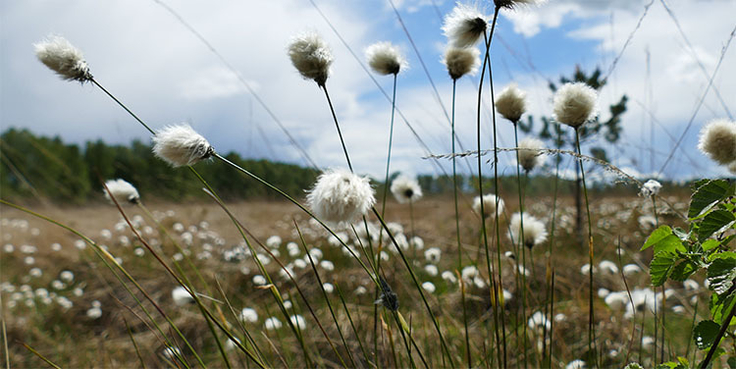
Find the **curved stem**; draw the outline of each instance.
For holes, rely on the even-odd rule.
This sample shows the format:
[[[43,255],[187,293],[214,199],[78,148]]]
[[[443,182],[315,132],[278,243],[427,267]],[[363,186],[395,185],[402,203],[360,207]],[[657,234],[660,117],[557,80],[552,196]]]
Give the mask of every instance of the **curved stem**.
[[[345,143],[340,127],[333,105],[330,96],[325,84],[320,85],[320,86],[324,92],[328,102],[330,110],[332,114],[340,140],[345,156],[348,166],[351,172],[354,172],[347,149]]]

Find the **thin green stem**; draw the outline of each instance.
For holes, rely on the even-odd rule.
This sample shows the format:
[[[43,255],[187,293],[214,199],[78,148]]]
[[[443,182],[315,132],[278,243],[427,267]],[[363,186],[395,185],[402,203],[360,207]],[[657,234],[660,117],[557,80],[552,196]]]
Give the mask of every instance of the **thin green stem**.
[[[385,217],[385,209],[387,197],[389,190],[389,185],[390,165],[392,146],[394,126],[394,120],[396,100],[397,74],[394,74],[393,84],[392,106],[389,133],[388,154],[386,164],[386,171],[385,175],[383,196],[382,200],[381,215]]]
[[[522,313],[523,336],[523,353],[524,367],[528,367],[527,348],[527,328],[528,324],[523,324],[526,320],[527,302],[527,286],[526,275],[527,271],[526,258],[526,246],[524,234],[524,225],[523,221],[524,217],[523,190],[522,192],[521,173],[520,156],[518,134],[518,122],[514,122],[514,134],[515,142],[516,163],[519,209],[520,221],[518,238],[519,248],[521,249],[522,257],[522,263],[523,271],[521,271],[522,295]]]
[[[99,88],[112,99],[136,120],[148,130],[151,134],[156,135],[155,131],[152,129],[130,110],[120,101],[106,89],[93,78],[90,81]]]
[[[581,177],[585,200],[588,231],[589,259],[590,270],[589,277],[589,313],[588,336],[588,349],[594,359],[596,366],[597,364],[598,358],[596,354],[595,335],[594,324],[595,319],[594,315],[593,296],[594,284],[593,280],[594,270],[594,249],[592,227],[592,219],[590,211],[588,194],[585,176],[585,172],[582,158],[578,158],[581,173]],[[580,136],[579,131],[576,127],[575,131],[576,143],[576,147],[579,155],[582,155],[580,143]]]
[[[329,94],[326,85],[322,84],[320,86],[324,93],[326,97],[330,110],[332,114],[339,137],[345,156],[348,166],[351,172],[354,172],[346,146],[341,130],[334,108]]]

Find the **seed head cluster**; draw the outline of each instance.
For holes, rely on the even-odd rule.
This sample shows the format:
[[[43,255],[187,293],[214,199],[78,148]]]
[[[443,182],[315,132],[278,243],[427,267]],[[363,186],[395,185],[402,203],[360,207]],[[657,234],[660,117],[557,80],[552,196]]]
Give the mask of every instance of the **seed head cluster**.
[[[170,164],[173,167],[178,167],[195,164],[200,161],[211,157],[215,152],[213,148],[205,138],[196,132],[187,124],[181,124],[177,125],[170,125],[158,131],[152,139],[154,143],[153,151],[156,156]]]
[[[528,172],[543,164],[546,158],[546,156],[541,153],[540,149],[544,148],[543,142],[534,138],[528,137],[519,142],[519,146],[518,157],[519,163],[524,170]]]
[[[111,194],[119,204],[127,202],[134,204],[140,200],[140,196],[136,188],[128,182],[122,179],[113,179],[105,181],[105,185],[108,191],[103,191],[105,196],[108,201],[113,202],[110,196]]]
[[[518,88],[517,83],[511,83],[502,90],[495,99],[495,104],[497,112],[510,121],[515,124],[519,121],[521,117],[526,111],[526,93]]]
[[[42,63],[55,72],[64,80],[71,80],[78,81],[82,83],[89,81],[93,78],[89,70],[89,66],[85,60],[81,51],[72,45],[69,41],[62,37],[57,35],[50,35],[44,40],[34,45],[36,56]]]
[[[444,63],[446,66],[449,74],[453,80],[456,80],[467,74],[473,75],[478,71],[480,64],[480,52],[475,48],[463,48],[449,47],[445,53]]]
[[[401,70],[406,68],[408,64],[398,48],[389,42],[378,42],[368,47],[365,52],[369,64],[373,70],[375,72],[382,75],[398,74]]]
[[[445,16],[442,30],[452,46],[456,48],[464,48],[474,46],[483,34],[487,27],[487,17],[479,11],[476,7],[466,4],[458,3],[449,14]]]
[[[509,238],[511,238],[513,242],[520,244],[522,240],[522,218],[523,220],[523,245],[529,248],[547,241],[547,232],[544,223],[530,214],[524,213],[523,216],[518,213],[513,213],[509,226]]]
[[[313,80],[320,86],[324,86],[329,75],[329,70],[333,60],[333,56],[331,50],[324,40],[317,33],[311,32],[307,32],[293,38],[288,46],[288,54],[292,63],[304,79]]]
[[[390,189],[392,193],[399,203],[412,203],[420,199],[423,195],[422,190],[418,183],[415,179],[405,176],[400,176],[392,182]]]
[[[488,194],[483,196],[482,200],[483,210],[482,216],[485,218],[496,215],[496,207],[497,197],[492,194]],[[481,199],[479,196],[475,196],[473,204],[473,211],[480,215],[481,213]],[[498,198],[498,214],[502,213],[504,208],[504,203],[503,199]]]
[[[374,192],[367,177],[361,177],[345,170],[339,169],[332,169],[326,171],[319,176],[315,185],[308,193],[307,201],[311,210],[318,219],[331,223],[348,223],[363,215],[375,204]]]
[[[559,88],[554,96],[553,103],[553,112],[555,119],[559,122],[577,129],[588,121],[593,119],[597,113],[596,106],[598,95],[596,91],[585,83],[579,82],[574,83],[568,83]]]
[[[698,149],[710,158],[721,165],[732,166],[736,166],[736,122],[725,119],[716,119],[711,121],[701,130],[698,145]]]

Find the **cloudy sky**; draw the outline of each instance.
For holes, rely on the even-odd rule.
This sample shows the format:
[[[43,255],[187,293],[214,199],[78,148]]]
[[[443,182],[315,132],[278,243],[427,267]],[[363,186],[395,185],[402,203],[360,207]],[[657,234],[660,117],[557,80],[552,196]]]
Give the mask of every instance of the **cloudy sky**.
[[[0,121],[2,128],[21,127],[42,135],[59,135],[70,143],[101,139],[111,143],[127,143],[136,138],[149,142],[149,134],[95,86],[62,81],[35,59],[32,45],[50,34],[61,34],[83,51],[96,79],[154,128],[187,121],[222,153],[233,150],[247,157],[271,159],[307,165],[307,161],[275,121],[274,115],[319,167],[345,166],[344,158],[326,100],[315,83],[303,80],[291,65],[284,49],[293,35],[306,30],[318,31],[331,45],[335,58],[328,86],[356,171],[382,178],[385,167],[391,105],[376,84],[390,92],[392,78],[368,74],[362,67],[364,48],[377,41],[391,41],[403,50],[411,67],[399,75],[397,105],[406,120],[397,115],[391,170],[413,174],[441,172],[434,163],[421,157],[429,154],[407,127],[407,121],[432,154],[450,152],[449,113],[452,85],[440,60],[446,41],[441,31],[442,17],[452,9],[454,2],[438,0],[392,0],[403,26],[389,0],[176,1],[172,0],[120,0],[14,1],[0,2]],[[550,114],[552,95],[546,84],[574,71],[576,65],[589,72],[599,66],[606,76],[613,69],[608,84],[601,91],[602,118],[607,118],[607,105],[628,94],[630,107],[623,120],[624,133],[617,147],[608,147],[610,160],[630,172],[674,178],[726,173],[696,150],[698,132],[707,121],[736,114],[736,44],[727,49],[707,95],[706,89],[735,26],[736,0],[663,1],[659,0],[557,0],[538,7],[501,12],[492,54],[496,90],[513,81],[528,92],[530,113],[537,117]],[[475,147],[476,76],[458,81],[456,122],[460,141],[467,150]],[[509,122],[499,121],[499,142],[502,147],[513,147],[513,131]],[[483,148],[492,147],[488,100],[483,111]],[[659,170],[690,122],[686,136],[663,172]],[[491,1],[479,3],[486,13],[493,13]],[[247,90],[248,84],[273,115]],[[504,170],[509,171],[510,158],[503,157]],[[628,40],[628,45],[612,69],[612,65]],[[450,166],[443,160],[440,164],[446,171]],[[600,145],[594,139],[585,146]],[[317,6],[334,28],[321,16]]]

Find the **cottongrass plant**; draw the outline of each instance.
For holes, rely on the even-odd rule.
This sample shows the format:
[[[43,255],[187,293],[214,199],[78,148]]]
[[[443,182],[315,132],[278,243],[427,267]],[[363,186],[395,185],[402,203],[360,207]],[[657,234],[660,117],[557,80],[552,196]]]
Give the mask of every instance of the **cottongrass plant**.
[[[321,174],[313,188],[308,192],[307,201],[314,215],[323,220],[335,224],[350,223],[360,217],[364,216],[375,203],[374,191],[367,177],[361,177],[345,170],[331,169]]]
[[[214,149],[205,138],[192,129],[188,124],[182,124],[178,125],[169,125],[162,129],[157,131],[153,138],[154,145],[153,152],[156,156],[169,164],[173,167],[191,166],[205,159],[212,157],[215,153]]]
[[[447,48],[445,54],[444,63],[453,82],[452,93],[451,120],[451,143],[453,178],[453,189],[457,246],[458,254],[458,262],[457,266],[458,270],[462,269],[463,256],[459,222],[458,194],[457,173],[456,167],[455,150],[456,133],[455,132],[455,105],[457,80],[467,74],[473,74],[477,71],[479,64],[479,52],[475,47],[465,48],[457,48],[452,46]],[[463,314],[463,320],[465,332],[465,338],[466,354],[468,366],[472,366],[466,307],[465,301],[464,288],[461,287],[462,294]]]
[[[411,236],[414,236],[414,203],[423,197],[423,193],[421,187],[415,178],[412,178],[405,175],[401,175],[393,180],[390,189],[396,200],[402,204],[409,204],[410,212]]]
[[[122,179],[115,179],[113,180],[106,180],[105,185],[109,191],[103,191],[107,200],[114,204],[112,197],[114,197],[118,203],[124,203],[137,204],[140,200],[140,196],[136,188],[128,182]]]
[[[736,167],[736,122],[725,119],[715,119],[706,124],[700,133],[698,148],[702,153],[717,163],[729,167]]]
[[[590,210],[580,143],[580,128],[587,122],[595,118],[597,111],[598,94],[595,89],[582,82],[567,83],[557,90],[553,99],[553,116],[560,123],[570,126],[575,130],[576,146],[578,158],[585,199],[588,228],[589,263],[593,265],[594,246],[593,242],[592,221]],[[594,287],[593,280],[594,273],[592,269],[589,275],[589,313],[588,336],[588,349],[597,364],[597,359],[595,344],[593,294]]]

